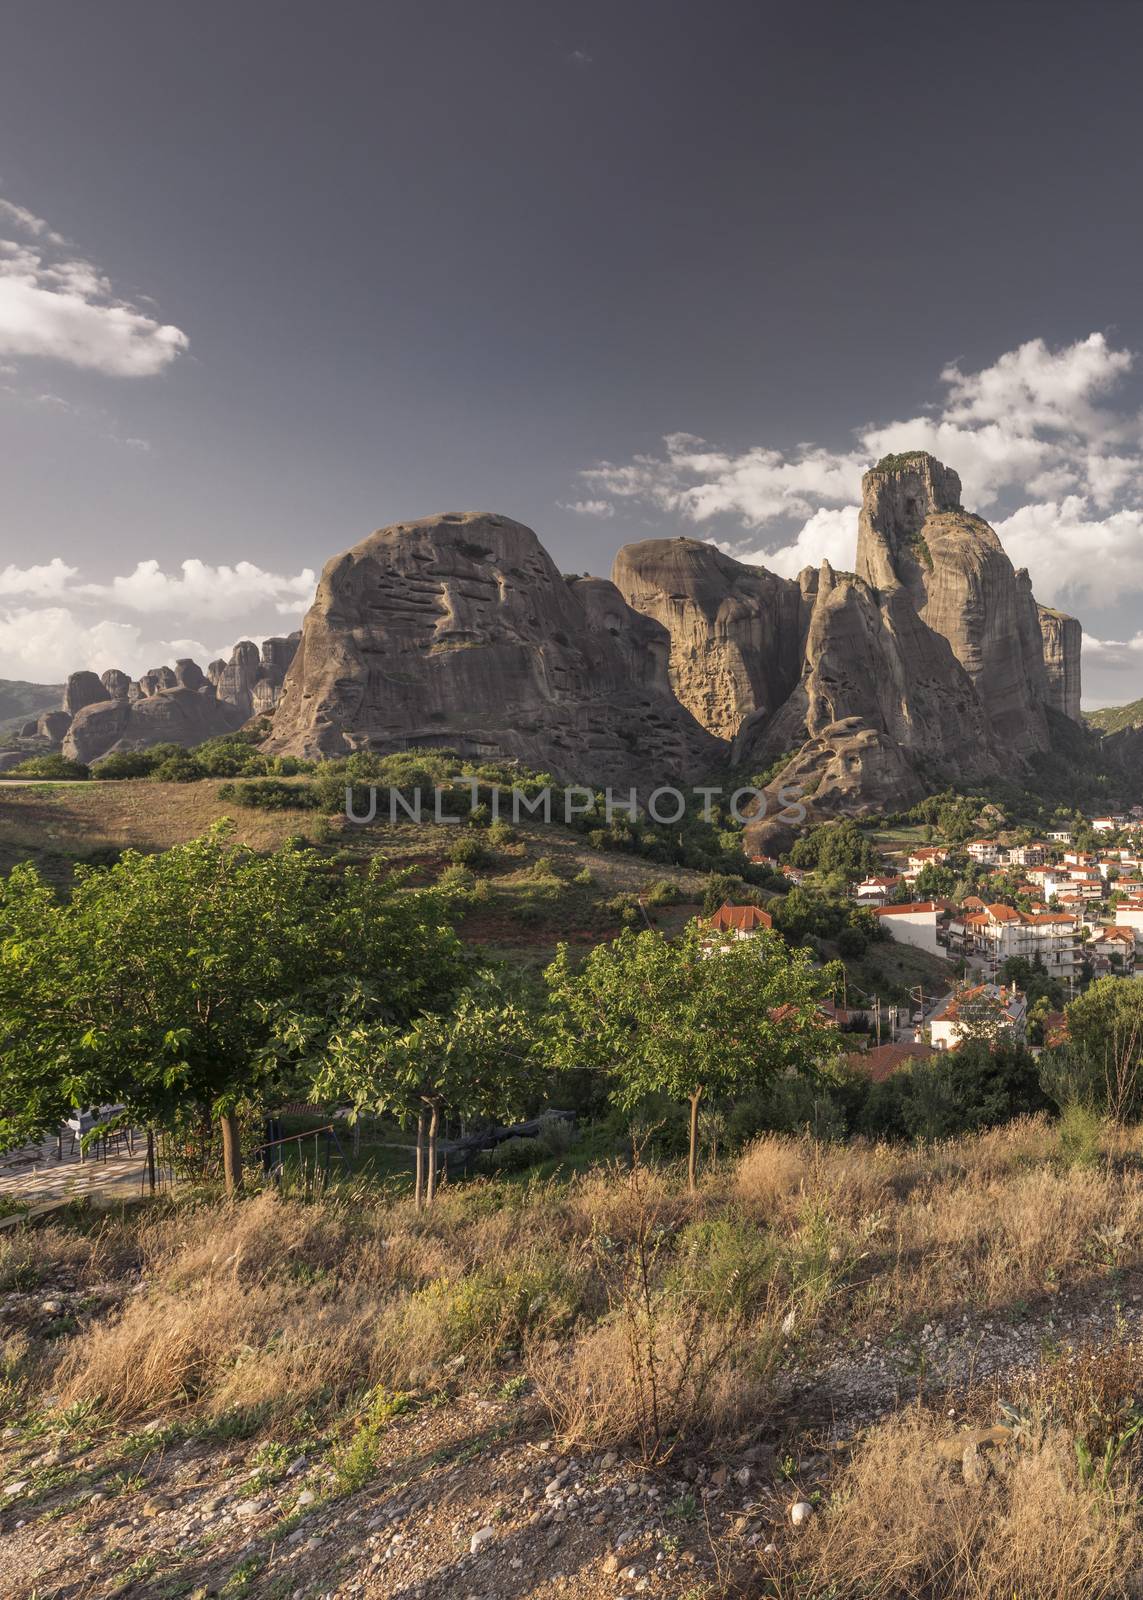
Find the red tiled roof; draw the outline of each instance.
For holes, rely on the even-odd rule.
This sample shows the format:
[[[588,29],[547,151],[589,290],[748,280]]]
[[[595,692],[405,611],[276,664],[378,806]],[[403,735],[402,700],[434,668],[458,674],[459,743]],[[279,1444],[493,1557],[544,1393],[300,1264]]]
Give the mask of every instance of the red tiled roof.
[[[910,903],[883,907],[876,909],[875,914],[880,917],[922,912],[937,912],[940,908],[936,902],[928,902]]]
[[[760,928],[772,928],[773,924],[770,914],[751,904],[737,905],[727,902],[710,918],[710,926],[717,931],[727,931],[731,929],[747,932],[754,931]]]
[[[915,1060],[928,1059],[937,1053],[931,1046],[919,1043],[887,1043],[864,1052],[851,1053],[847,1057],[848,1063],[866,1074],[875,1082],[883,1082],[903,1066]]]

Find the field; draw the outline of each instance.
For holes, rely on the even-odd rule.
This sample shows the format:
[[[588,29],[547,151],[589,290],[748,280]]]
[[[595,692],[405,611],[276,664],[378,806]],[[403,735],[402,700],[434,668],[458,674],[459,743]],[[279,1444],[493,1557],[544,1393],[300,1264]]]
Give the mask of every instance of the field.
[[[25,1596],[483,1596],[846,1597],[1134,1595],[1140,1571],[1138,1344],[1143,1303],[1143,1130],[1077,1130],[1028,1119],[954,1145],[907,1149],[768,1138],[708,1172],[694,1197],[671,1166],[594,1167],[563,1182],[482,1180],[447,1185],[429,1213],[359,1179],[310,1201],[266,1191],[229,1205],[191,1192],[103,1216],[83,1212],[0,1242],[5,1334],[0,1484],[1,1593]]]

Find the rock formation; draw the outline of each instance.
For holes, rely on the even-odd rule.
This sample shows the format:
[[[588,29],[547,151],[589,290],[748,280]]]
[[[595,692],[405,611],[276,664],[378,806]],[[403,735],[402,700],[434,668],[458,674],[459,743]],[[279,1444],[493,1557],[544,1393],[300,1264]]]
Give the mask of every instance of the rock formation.
[[[383,528],[326,565],[286,678],[265,749],[312,758],[363,748],[390,750],[418,746],[450,746],[466,757],[514,758],[563,780],[606,784],[671,781],[696,777],[725,756],[726,746],[703,730],[661,682],[669,642],[649,619],[636,617],[612,588],[563,578],[530,529],[503,516],[471,513],[436,516]],[[649,644],[650,662],[632,666]]]
[[[300,636],[295,633],[286,638],[268,638],[260,649],[248,640],[236,646],[229,663],[214,662],[209,680],[197,663],[189,658],[148,670],[136,682],[120,669],[109,669],[99,676],[87,670],[71,674],[65,686],[62,709],[42,714],[34,726],[34,736],[72,759],[90,764],[115,751],[143,749],[164,742],[190,747],[221,734],[233,732],[255,715],[271,712]]]
[[[884,592],[902,586],[925,624],[947,640],[977,689],[999,746],[1018,755],[1048,748],[1050,742],[1046,709],[1052,702],[1040,618],[1026,569],[1016,572],[991,526],[962,508],[960,477],[927,454],[921,452],[887,458],[865,476],[858,533],[857,572],[873,587]]]
[[[799,678],[801,647],[809,615],[798,583],[734,560],[709,542],[687,538],[647,540],[621,549],[613,563],[613,581],[631,607],[663,624],[670,637],[670,682],[678,698],[705,728],[720,737],[732,739],[747,716],[772,712],[787,699]]]
[[[1057,711],[1075,721],[1080,721],[1082,628],[1078,620],[1057,610],[1040,605],[1038,611],[1049,694],[1049,703]]]
[[[922,774],[971,777],[992,776],[1000,770],[981,703],[967,674],[944,639],[921,622],[907,594],[898,586],[879,592],[855,575],[836,573],[826,561],[818,573],[803,573],[800,587],[812,604],[798,685],[775,716],[758,711],[741,727],[732,752],[735,765],[765,768],[792,749],[797,753],[781,774],[783,784],[800,783],[822,809],[846,809],[870,804],[896,809],[910,804],[926,791]]]
[[[466,759],[515,760],[563,781],[622,787],[694,782],[721,769],[781,774],[776,783],[801,786],[821,812],[902,808],[937,785],[1000,775],[1027,776],[1029,756],[1079,736],[1079,673],[1081,634],[1077,621],[1036,603],[1026,571],[1015,571],[989,524],[963,510],[958,475],[925,453],[884,459],[864,477],[855,573],[808,568],[794,580],[736,561],[708,542],[688,538],[647,540],[619,551],[612,578],[562,577],[530,528],[494,514],[449,514],[385,527],[327,564],[300,636],[237,644],[229,661],[157,667],[133,682],[122,672],[73,674],[61,710],[40,716],[37,735],[82,760],[167,741],[190,745],[272,712],[265,750],[315,758],[357,751],[452,746]]]

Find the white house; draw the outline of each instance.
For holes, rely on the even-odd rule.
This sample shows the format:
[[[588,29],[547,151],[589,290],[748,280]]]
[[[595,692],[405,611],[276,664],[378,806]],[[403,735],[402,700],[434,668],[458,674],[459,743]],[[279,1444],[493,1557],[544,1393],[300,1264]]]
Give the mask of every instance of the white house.
[[[1025,1033],[1027,1006],[1025,997],[1016,991],[991,984],[982,984],[946,995],[927,1018],[926,1023],[933,1046],[939,1050],[953,1049],[962,1041],[961,1008],[982,1001],[992,1001],[1003,1026],[1018,1039],[1022,1039]]]
[[[938,943],[937,934],[938,920],[944,908],[935,902],[921,902],[880,907],[876,912],[881,924],[888,929],[896,940],[910,944],[933,955],[942,957],[947,953]]]

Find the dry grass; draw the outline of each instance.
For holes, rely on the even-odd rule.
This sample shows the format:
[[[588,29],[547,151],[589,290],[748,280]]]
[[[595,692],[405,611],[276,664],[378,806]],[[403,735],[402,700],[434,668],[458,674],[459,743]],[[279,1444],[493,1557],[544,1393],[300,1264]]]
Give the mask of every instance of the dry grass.
[[[1096,1486],[1082,1483],[1070,1437],[1053,1431],[1034,1449],[995,1451],[969,1482],[961,1465],[944,1461],[936,1446],[947,1425],[920,1411],[909,1411],[874,1429],[857,1451],[824,1513],[812,1520],[797,1550],[797,1572],[779,1567],[769,1574],[773,1592],[785,1600],[829,1595],[832,1600],[899,1600],[903,1597],[953,1595],[982,1600],[1058,1600],[1067,1595],[1092,1600],[1135,1593],[1131,1572],[1140,1556],[1139,1533],[1132,1514]]]
[[[188,1409],[210,1414],[245,1404],[285,1416],[300,1406],[335,1410],[370,1385],[430,1389],[458,1365],[477,1375],[523,1358],[554,1424],[567,1437],[628,1440],[650,1339],[660,1371],[663,1433],[743,1429],[766,1418],[775,1366],[791,1339],[805,1362],[821,1353],[835,1334],[872,1337],[970,1307],[991,1313],[1143,1263],[1143,1174],[1132,1150],[1138,1135],[1119,1135],[1098,1167],[1066,1166],[1052,1125],[1034,1119],[928,1151],[767,1138],[709,1177],[694,1198],[671,1170],[593,1171],[560,1186],[490,1182],[445,1187],[427,1216],[375,1192],[308,1204],[264,1193],[229,1209],[210,1203],[163,1204],[82,1232],[62,1225],[0,1240],[0,1291],[66,1277],[80,1290],[113,1281],[119,1289],[68,1338],[46,1345],[15,1339],[6,1362],[13,1397],[35,1382],[126,1420]]]

